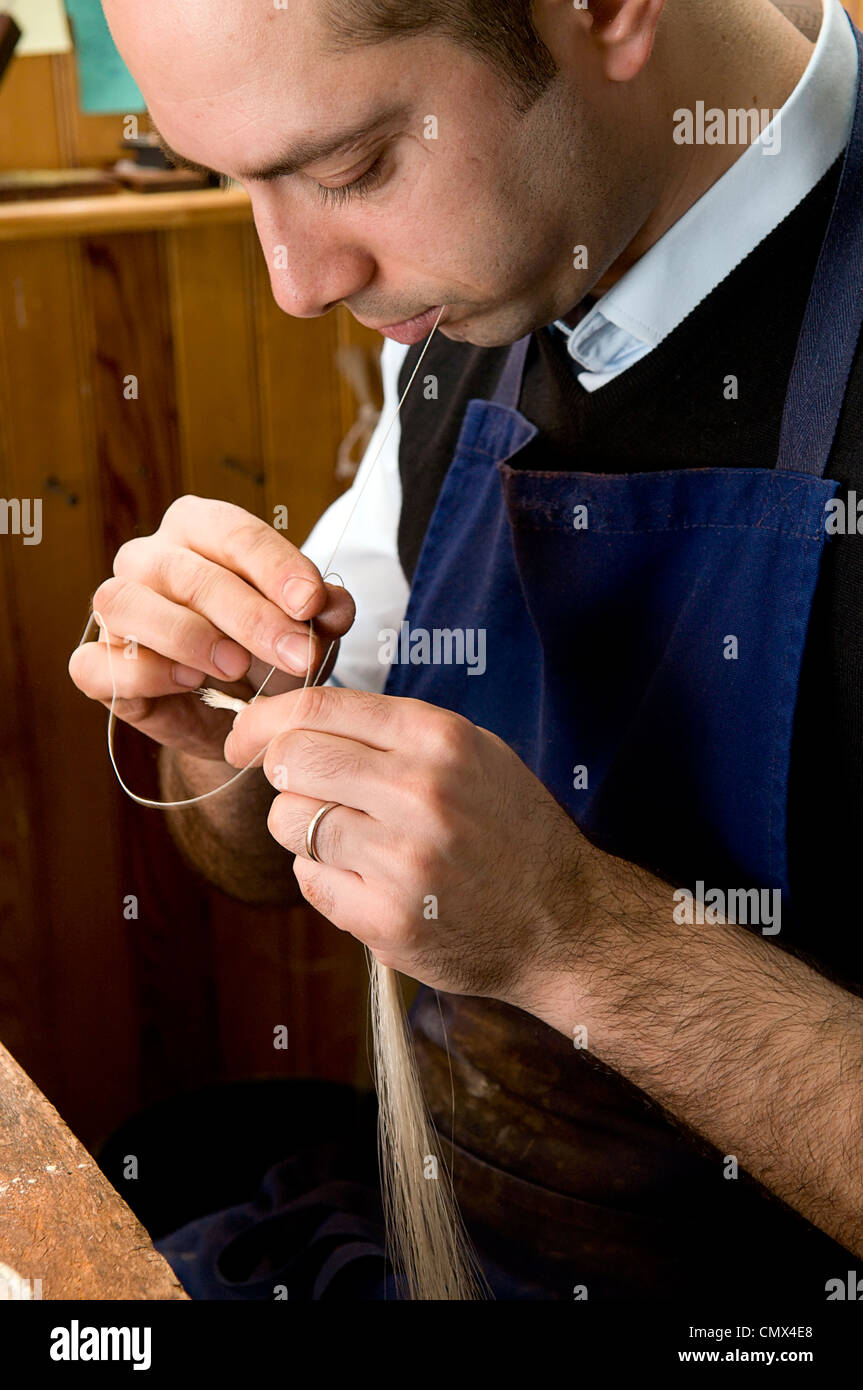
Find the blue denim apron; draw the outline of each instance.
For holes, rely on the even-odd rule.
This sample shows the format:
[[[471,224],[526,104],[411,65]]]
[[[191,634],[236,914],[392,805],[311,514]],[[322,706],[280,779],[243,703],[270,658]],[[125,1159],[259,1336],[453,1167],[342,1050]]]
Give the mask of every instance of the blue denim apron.
[[[812,286],[785,403],[778,460],[773,470],[731,467],[616,475],[519,469],[518,456],[539,432],[518,410],[530,334],[512,346],[493,401],[472,399],[420,553],[406,618],[410,631],[485,630],[486,672],[470,675],[468,665],[393,664],[384,693],[421,699],[454,710],[505,739],[593,842],[651,869],[678,887],[778,889],[785,922],[792,910],[787,844],[787,810],[792,728],[805,640],[826,537],[825,507],[840,486],[825,476],[863,318],[863,88],[858,80],[856,112],[839,189]],[[384,1275],[379,1207],[370,1195],[322,1171],[299,1176],[291,1161],[269,1174],[256,1202],[192,1224],[158,1244],[194,1297],[272,1298],[273,1283],[304,1284],[304,1297],[321,1298],[352,1263],[365,1265],[349,1297],[397,1297],[392,1278]],[[219,1273],[219,1256],[255,1239],[274,1220],[281,1230],[282,1259],[246,1260],[243,1278]],[[483,1259],[498,1297],[543,1298],[542,1288]],[[299,1281],[300,1246],[310,1253],[318,1242],[326,1255]],[[863,39],[852,25],[862,62]]]

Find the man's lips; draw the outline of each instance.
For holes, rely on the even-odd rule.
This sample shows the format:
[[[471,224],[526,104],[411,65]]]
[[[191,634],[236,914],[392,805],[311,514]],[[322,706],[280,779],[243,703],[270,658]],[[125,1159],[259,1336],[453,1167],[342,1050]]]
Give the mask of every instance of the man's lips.
[[[441,311],[441,306],[435,306],[422,314],[396,324],[384,326],[370,325],[384,336],[401,344],[412,345],[421,341],[430,334]]]

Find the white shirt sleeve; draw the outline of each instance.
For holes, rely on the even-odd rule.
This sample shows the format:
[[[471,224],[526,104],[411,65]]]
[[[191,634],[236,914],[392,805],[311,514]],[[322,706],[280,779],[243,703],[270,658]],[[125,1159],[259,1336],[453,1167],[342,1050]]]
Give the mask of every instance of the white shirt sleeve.
[[[397,537],[402,500],[399,466],[400,424],[396,419],[379,459],[374,463],[389,422],[399,402],[398,379],[408,348],[386,339],[381,354],[384,400],[381,416],[350,488],[331,505],[316,524],[301,549],[323,572],[338,541],[338,548],[331,564],[356,602],[356,620],[341,642],[337,663],[328,683],[381,693],[386,682],[389,666],[379,660],[379,632],[385,628],[398,628],[406,611],[410,591],[399,561]],[[362,489],[355,513],[350,514]]]

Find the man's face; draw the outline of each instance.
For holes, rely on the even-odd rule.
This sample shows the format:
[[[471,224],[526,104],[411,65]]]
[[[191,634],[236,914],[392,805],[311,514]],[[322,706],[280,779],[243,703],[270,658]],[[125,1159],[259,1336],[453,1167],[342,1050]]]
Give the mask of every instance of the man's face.
[[[486,61],[444,38],[427,36],[334,52],[322,0],[291,0],[287,10],[261,0],[103,0],[114,37],[167,144],[183,157],[237,179],[249,194],[276,301],[288,315],[311,318],[343,302],[360,321],[379,330],[447,306],[441,329],[448,337],[487,346],[504,344],[568,311],[583,297],[636,232],[647,210],[644,191],[628,172],[636,164],[620,136],[620,111],[587,61],[582,73],[564,72],[525,115],[517,111],[502,75]],[[348,149],[306,160],[298,171],[267,179],[255,175],[305,144],[381,121]],[[425,338],[432,327],[428,319],[390,334],[405,342]],[[572,252],[579,244],[588,247],[590,270],[574,269]]]

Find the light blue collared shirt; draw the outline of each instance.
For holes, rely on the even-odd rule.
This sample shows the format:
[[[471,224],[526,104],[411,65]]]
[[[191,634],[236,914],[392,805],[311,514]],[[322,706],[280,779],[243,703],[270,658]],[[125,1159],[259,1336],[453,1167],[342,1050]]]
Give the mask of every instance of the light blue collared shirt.
[[[559,319],[548,329],[565,335],[568,354],[583,370],[577,372],[578,380],[589,392],[598,389],[648,354],[690,314],[808,195],[847,145],[853,119],[857,62],[857,46],[840,0],[823,0],[823,18],[817,42],[804,74],[780,111],[717,182],[594,304],[574,329]]]

